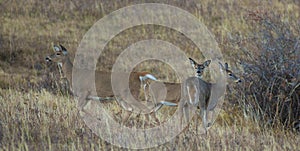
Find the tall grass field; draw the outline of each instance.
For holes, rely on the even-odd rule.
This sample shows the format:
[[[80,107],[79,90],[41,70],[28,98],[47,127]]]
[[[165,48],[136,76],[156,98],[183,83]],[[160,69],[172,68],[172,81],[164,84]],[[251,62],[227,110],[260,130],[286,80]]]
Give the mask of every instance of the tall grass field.
[[[77,48],[85,34],[96,22],[105,16],[123,7],[144,3],[160,3],[178,7],[192,14],[203,23],[214,36],[226,62],[230,65],[232,71],[243,80],[241,84],[228,84],[224,103],[214,125],[208,131],[206,136],[197,131],[201,126],[201,117],[195,116],[187,128],[169,142],[144,150],[276,150],[280,151],[285,150],[295,151],[300,150],[300,0],[270,0],[266,1],[254,0],[118,0],[92,0],[88,1],[80,0],[0,0],[0,150],[128,150],[132,149],[113,145],[107,142],[92,132],[81,117],[77,105],[77,101],[69,88],[68,82],[59,72],[57,64],[45,61],[46,56],[53,53],[53,44],[61,44],[68,49],[70,57],[73,61]],[[142,40],[157,39],[170,42],[180,48],[188,56],[200,62],[205,60],[196,45],[184,35],[179,32],[169,28],[157,25],[141,25],[123,31],[111,39],[104,48],[102,56],[98,59],[97,70],[110,71],[114,62],[122,51],[132,44]],[[181,82],[171,66],[162,62],[148,60],[133,68],[137,71],[148,71],[162,81],[173,82]],[[128,127],[144,128],[145,116],[134,113],[124,125]],[[114,101],[109,103],[103,103],[104,108],[117,119],[121,119],[123,109]],[[158,119],[165,122],[176,111],[176,107],[163,107],[158,112]]]

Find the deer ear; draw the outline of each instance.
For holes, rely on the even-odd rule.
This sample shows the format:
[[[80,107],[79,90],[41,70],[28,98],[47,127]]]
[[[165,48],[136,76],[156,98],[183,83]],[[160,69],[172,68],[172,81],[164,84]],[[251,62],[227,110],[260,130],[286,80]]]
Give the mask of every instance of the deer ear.
[[[208,67],[210,65],[211,61],[212,60],[208,60],[206,61],[202,64],[206,67]]]
[[[228,63],[225,63],[225,70],[228,70],[229,66],[228,68]]]
[[[53,49],[56,53],[57,52],[61,51],[61,48],[59,46],[55,45],[54,44]]]
[[[190,62],[193,67],[195,67],[197,63],[196,64],[196,60],[195,62],[192,58],[189,58]]]
[[[68,52],[66,48],[60,44],[61,49],[64,55],[68,54]]]
[[[222,63],[220,62],[218,62],[221,70],[225,70],[225,69]]]

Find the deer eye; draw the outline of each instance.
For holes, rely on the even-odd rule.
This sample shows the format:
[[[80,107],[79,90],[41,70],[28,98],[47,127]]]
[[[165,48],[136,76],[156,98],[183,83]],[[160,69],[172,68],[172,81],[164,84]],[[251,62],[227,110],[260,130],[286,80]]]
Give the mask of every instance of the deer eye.
[[[56,53],[57,56],[62,55],[60,53]]]
[[[229,73],[229,76],[232,76],[232,73]]]

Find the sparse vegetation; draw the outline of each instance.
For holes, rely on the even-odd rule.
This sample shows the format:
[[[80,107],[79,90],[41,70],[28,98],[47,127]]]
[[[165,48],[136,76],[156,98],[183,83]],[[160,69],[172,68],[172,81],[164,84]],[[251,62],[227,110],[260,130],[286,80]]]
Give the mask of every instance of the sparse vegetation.
[[[213,1],[205,0],[185,1],[158,1],[185,9],[200,19],[215,36],[225,59],[236,73],[242,78],[243,84],[236,86],[229,86],[226,99],[216,123],[209,131],[207,137],[196,133],[196,121],[202,118],[195,118],[189,127],[172,141],[149,150],[299,150],[300,146],[299,128],[300,118],[300,28],[300,4],[298,0],[241,1],[231,0],[227,1],[217,0]],[[83,36],[92,25],[105,15],[122,7],[145,2],[157,2],[156,0],[134,1],[87,1],[79,0],[75,1],[41,0],[22,1],[12,0],[0,0],[0,132],[0,150],[119,150],[123,149],[108,143],[92,133],[81,118],[76,107],[76,102],[69,93],[65,82],[58,73],[57,64],[47,64],[44,60],[46,55],[52,53],[52,44],[60,43],[67,47],[73,57],[77,47]],[[120,52],[134,42],[146,39],[159,39],[171,42],[186,52],[189,56],[198,60],[203,60],[201,54],[196,53],[197,47],[183,35],[173,30],[155,25],[144,25],[123,31],[112,39],[105,48],[103,55],[98,59],[97,70],[110,70],[114,61]],[[149,71],[161,79],[172,82],[178,80],[171,67],[160,62],[153,67],[145,62],[136,67],[136,70],[145,70]],[[176,108],[164,107],[160,112],[160,119],[165,120],[175,112]],[[113,114],[121,110],[116,103],[109,103],[104,105]],[[141,117],[132,116],[129,125],[141,119]]]

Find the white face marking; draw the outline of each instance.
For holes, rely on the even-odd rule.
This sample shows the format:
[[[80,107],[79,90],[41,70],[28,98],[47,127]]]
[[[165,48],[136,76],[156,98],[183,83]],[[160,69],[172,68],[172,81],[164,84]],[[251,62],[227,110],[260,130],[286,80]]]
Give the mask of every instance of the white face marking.
[[[211,62],[211,60],[208,60],[206,61],[202,64],[200,64],[195,61],[191,58],[189,58],[191,64],[195,70],[196,74],[195,76],[198,77],[202,77],[203,74],[206,67],[208,67]]]

